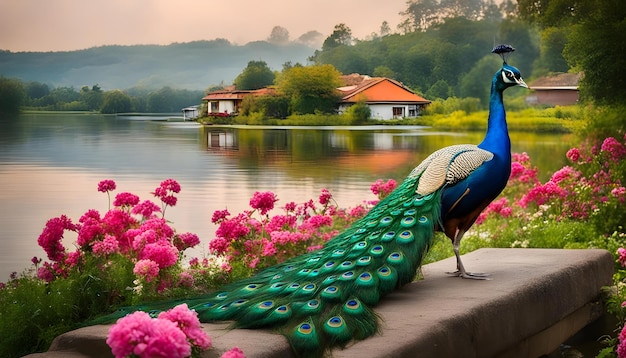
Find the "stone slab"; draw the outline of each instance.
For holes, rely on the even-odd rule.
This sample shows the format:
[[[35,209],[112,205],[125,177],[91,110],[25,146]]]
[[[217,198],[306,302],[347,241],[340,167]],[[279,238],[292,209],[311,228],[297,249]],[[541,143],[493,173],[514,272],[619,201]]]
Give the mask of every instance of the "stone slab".
[[[561,343],[597,318],[603,310],[598,302],[601,287],[612,284],[613,258],[606,250],[509,249],[478,249],[462,257],[469,271],[490,272],[491,280],[470,280],[447,276],[445,272],[455,269],[454,257],[422,267],[424,280],[414,282],[385,297],[375,309],[382,319],[380,334],[331,352],[335,358],[366,357],[536,357],[553,352]],[[286,339],[282,336],[263,330],[227,330],[228,324],[202,324],[212,339],[214,348],[204,353],[202,357],[217,357],[234,346],[240,347],[248,358],[293,357]],[[105,341],[109,326],[92,326],[66,333],[56,338],[48,352],[30,355],[31,358],[112,356]]]

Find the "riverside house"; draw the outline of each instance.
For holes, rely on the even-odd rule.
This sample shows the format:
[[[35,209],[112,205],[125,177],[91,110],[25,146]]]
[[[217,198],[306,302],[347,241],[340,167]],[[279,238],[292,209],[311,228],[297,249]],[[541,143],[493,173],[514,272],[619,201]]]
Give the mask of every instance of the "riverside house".
[[[398,81],[382,77],[372,77],[356,74],[342,76],[343,86],[338,88],[341,98],[337,108],[341,114],[349,107],[361,101],[367,104],[371,111],[371,118],[385,120],[417,117],[430,101],[418,95]],[[269,87],[256,90],[237,90],[234,85],[221,90],[215,91],[206,95],[202,100],[207,102],[208,116],[228,116],[237,114],[243,100],[246,96],[260,96],[276,94],[276,89]]]

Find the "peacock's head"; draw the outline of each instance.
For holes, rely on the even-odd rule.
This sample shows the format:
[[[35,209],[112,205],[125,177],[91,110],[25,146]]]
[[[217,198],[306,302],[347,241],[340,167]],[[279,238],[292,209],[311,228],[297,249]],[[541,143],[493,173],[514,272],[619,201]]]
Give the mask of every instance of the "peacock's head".
[[[497,45],[492,51],[492,53],[495,53],[502,57],[503,62],[503,66],[496,74],[494,80],[504,89],[515,86],[520,86],[528,89],[528,85],[524,81],[521,76],[520,71],[516,68],[512,66],[508,65],[506,61],[508,56],[516,49],[509,45]]]
[[[504,85],[504,88],[515,86],[520,86],[528,89],[528,85],[524,81],[521,76],[520,71],[516,68],[505,63],[504,62],[503,66],[497,75],[499,75],[500,79]]]

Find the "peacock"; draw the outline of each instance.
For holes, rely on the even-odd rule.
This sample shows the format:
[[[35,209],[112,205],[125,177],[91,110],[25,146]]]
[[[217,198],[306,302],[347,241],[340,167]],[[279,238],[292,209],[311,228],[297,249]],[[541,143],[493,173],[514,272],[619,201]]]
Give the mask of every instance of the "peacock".
[[[302,255],[264,270],[249,278],[224,286],[217,292],[186,300],[189,307],[195,310],[201,322],[234,321],[232,328],[271,328],[286,336],[297,356],[322,356],[334,347],[343,347],[352,340],[362,340],[378,332],[378,318],[373,308],[382,297],[413,280],[425,254],[431,245],[436,231],[441,231],[451,239],[456,260],[456,270],[448,274],[464,278],[485,279],[489,274],[467,272],[458,253],[461,239],[487,205],[499,195],[506,185],[511,171],[511,146],[503,101],[503,90],[515,86],[528,87],[521,77],[519,70],[507,64],[507,56],[515,49],[508,45],[498,45],[491,51],[501,56],[503,65],[492,78],[488,126],[484,140],[478,145],[454,145],[436,151],[419,164],[393,192],[381,201],[364,217],[328,242],[322,249]],[[119,317],[134,310],[151,310],[148,306],[122,309],[108,318]],[[165,309],[162,305],[151,309]]]

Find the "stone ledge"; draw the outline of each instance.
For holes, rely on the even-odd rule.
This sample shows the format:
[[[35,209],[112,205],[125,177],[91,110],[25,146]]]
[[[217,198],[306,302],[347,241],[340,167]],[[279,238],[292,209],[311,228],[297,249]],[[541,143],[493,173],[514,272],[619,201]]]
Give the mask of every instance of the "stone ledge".
[[[360,357],[537,357],[554,351],[560,344],[601,315],[603,307],[597,302],[601,287],[612,284],[613,262],[611,254],[604,250],[509,249],[481,249],[463,256],[465,266],[470,270],[492,273],[492,279],[487,281],[467,280],[447,276],[444,272],[454,269],[455,261],[451,258],[422,267],[425,280],[414,282],[385,297],[376,309],[382,320],[380,334],[350,345],[346,349],[333,351],[333,358]],[[215,346],[202,357],[217,357],[234,346],[240,347],[248,358],[287,357],[293,356],[286,339],[280,335],[261,330],[226,330],[227,324],[202,324]],[[30,355],[30,358],[111,356],[105,341],[109,326],[93,326],[69,332],[56,338],[48,352]]]

